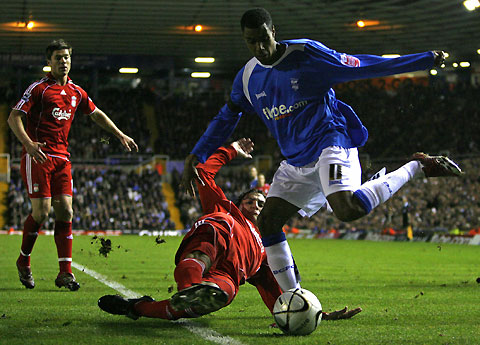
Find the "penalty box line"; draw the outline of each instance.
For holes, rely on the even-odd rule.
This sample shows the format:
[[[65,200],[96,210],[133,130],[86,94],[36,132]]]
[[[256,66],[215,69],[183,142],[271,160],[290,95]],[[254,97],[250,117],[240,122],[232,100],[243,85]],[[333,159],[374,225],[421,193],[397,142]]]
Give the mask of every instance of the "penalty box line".
[[[227,336],[222,335],[214,330],[204,327],[186,319],[182,319],[171,322],[177,323],[192,333],[199,336],[204,339],[218,344],[239,345],[243,345],[243,343]],[[85,273],[100,282],[106,285],[128,298],[138,298],[143,295],[129,289],[117,282],[111,280],[107,277],[101,274],[75,262],[72,262],[72,266],[78,270]]]

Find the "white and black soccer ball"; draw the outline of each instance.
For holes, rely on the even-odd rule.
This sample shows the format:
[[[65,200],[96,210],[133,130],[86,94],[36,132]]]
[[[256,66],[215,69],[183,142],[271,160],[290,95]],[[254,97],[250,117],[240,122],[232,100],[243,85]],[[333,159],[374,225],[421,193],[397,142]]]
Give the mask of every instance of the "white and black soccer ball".
[[[302,288],[297,288],[286,291],[278,297],[274,305],[273,311],[273,315],[278,328],[288,335],[307,335],[313,332],[317,327],[321,320],[322,314],[322,307],[317,297],[311,292]]]

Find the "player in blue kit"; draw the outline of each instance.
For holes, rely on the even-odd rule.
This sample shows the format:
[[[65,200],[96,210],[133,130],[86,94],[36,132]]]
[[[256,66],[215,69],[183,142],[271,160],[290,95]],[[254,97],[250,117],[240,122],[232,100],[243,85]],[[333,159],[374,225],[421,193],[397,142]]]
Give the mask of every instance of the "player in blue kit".
[[[462,174],[460,168],[445,156],[431,156],[421,153],[414,154],[411,161],[394,171],[361,184],[361,170],[357,148],[364,145],[369,133],[351,107],[336,99],[332,86],[337,83],[359,79],[377,77],[428,69],[443,64],[445,54],[441,51],[432,51],[393,58],[386,58],[370,55],[350,55],[337,52],[316,41],[307,39],[288,40],[277,42],[271,16],[265,9],[255,8],[244,13],[240,22],[244,40],[253,57],[238,73],[234,81],[230,99],[211,122],[185,162],[182,184],[189,194],[194,195],[192,180],[198,177],[195,167],[197,161],[204,162],[233,132],[243,112],[256,113],[263,121],[275,138],[285,159],[276,172],[264,207],[258,219],[258,223],[270,267],[283,291],[300,286],[295,271],[295,265],[282,228],[286,221],[297,212],[303,215],[310,216],[317,212],[327,201],[338,219],[346,222],[355,220],[366,215],[374,208],[387,200],[422,169],[427,177],[442,176],[457,176]]]

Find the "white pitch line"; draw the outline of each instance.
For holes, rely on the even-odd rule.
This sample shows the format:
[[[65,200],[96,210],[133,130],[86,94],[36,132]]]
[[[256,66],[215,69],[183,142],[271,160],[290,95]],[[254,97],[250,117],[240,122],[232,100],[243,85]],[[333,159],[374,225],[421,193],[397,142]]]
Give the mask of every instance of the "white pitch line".
[[[213,330],[199,325],[185,319],[181,319],[173,322],[180,324],[183,327],[206,340],[219,344],[238,345],[244,345],[242,342],[221,334]],[[72,266],[78,270],[83,272],[89,275],[95,279],[117,291],[128,298],[140,298],[142,295],[135,292],[118,283],[109,279],[105,276],[75,262],[72,262]]]

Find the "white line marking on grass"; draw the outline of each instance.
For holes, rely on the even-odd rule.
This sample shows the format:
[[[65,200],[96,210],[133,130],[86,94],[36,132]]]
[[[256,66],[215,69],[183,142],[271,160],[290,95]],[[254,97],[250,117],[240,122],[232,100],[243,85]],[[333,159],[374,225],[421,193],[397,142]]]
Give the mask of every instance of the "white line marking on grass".
[[[222,335],[215,331],[199,325],[185,319],[174,321],[191,332],[208,341],[220,344],[237,345],[243,345],[243,343],[227,336]],[[117,291],[128,298],[140,298],[142,295],[130,290],[121,284],[109,279],[105,276],[94,271],[82,265],[72,262],[72,266],[78,270],[83,272],[89,275],[95,279]]]

